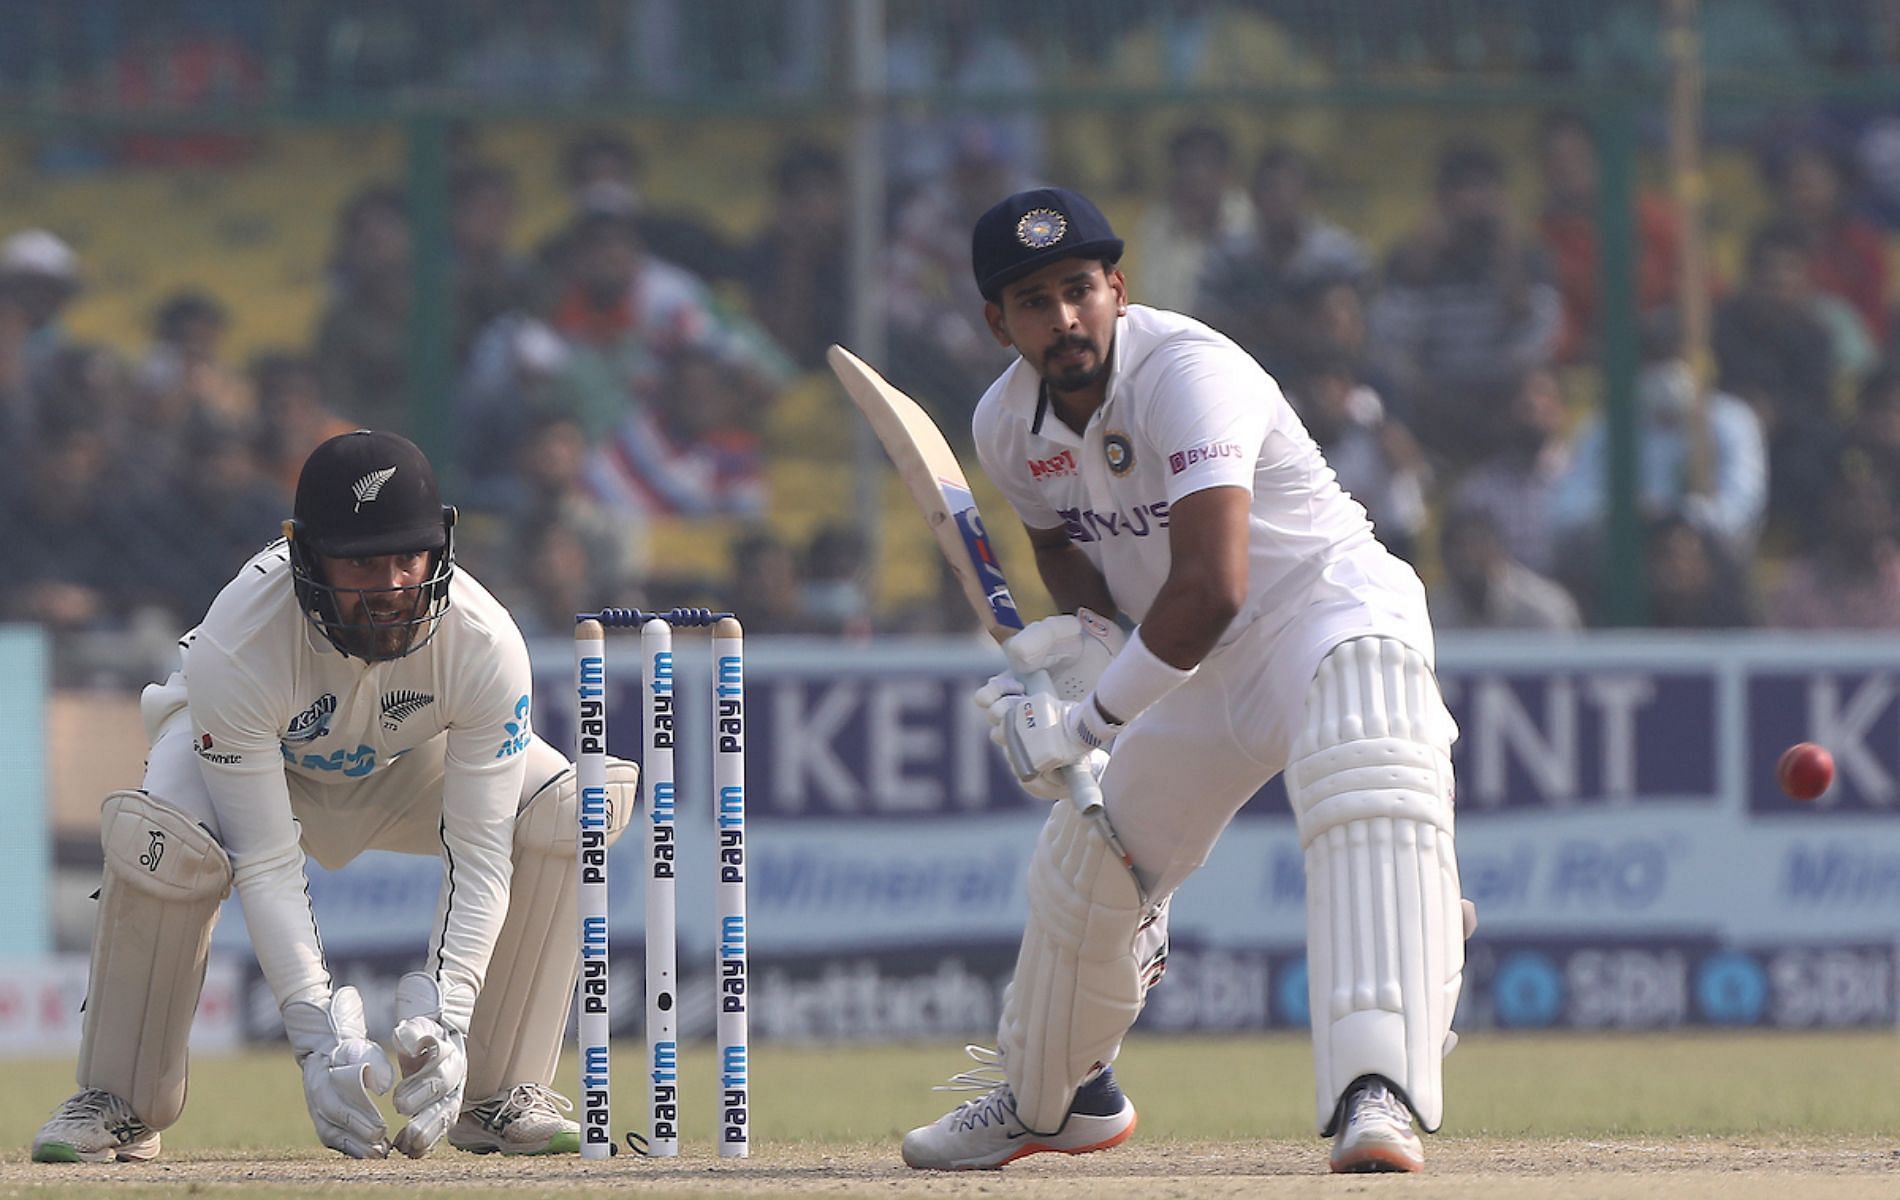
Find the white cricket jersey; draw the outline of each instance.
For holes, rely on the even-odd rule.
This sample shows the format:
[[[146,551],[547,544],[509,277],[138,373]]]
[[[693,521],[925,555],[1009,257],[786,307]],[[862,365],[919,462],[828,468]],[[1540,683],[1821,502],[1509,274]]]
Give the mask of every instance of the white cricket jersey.
[[[312,917],[287,776],[324,789],[349,789],[431,738],[446,738],[442,810],[443,890],[433,970],[471,1003],[480,986],[507,908],[514,824],[529,743],[530,669],[525,644],[510,614],[464,571],[453,572],[449,604],[431,641],[403,658],[371,664],[339,653],[298,608],[285,544],[279,541],[253,557],[215,599],[201,624],[181,640],[183,667],[142,697],[148,731],[183,704],[189,705],[197,754],[259,963],[280,1004],[327,995],[329,980]]]
[[[1133,304],[1117,322],[1106,399],[1079,436],[1060,420],[1035,371],[1020,358],[986,391],[972,420],[980,464],[1028,527],[1065,530],[1103,574],[1117,606],[1137,622],[1143,620],[1170,570],[1169,508],[1183,497],[1208,487],[1239,486],[1251,494],[1247,601],[1220,641],[1224,646],[1258,618],[1290,618],[1326,565],[1349,554],[1379,551],[1365,510],[1337,485],[1333,472],[1272,378],[1240,347],[1207,325],[1179,314]]]

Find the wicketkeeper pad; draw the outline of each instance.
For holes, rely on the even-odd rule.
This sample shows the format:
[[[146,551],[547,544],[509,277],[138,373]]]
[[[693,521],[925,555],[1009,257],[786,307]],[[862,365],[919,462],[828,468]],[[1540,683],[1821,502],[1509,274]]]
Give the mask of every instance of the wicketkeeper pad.
[[[103,868],[76,1080],[82,1088],[100,1088],[126,1100],[145,1123],[160,1131],[176,1122],[187,1098],[187,1041],[203,985],[211,933],[220,903],[232,888],[233,868],[225,851],[202,825],[162,800],[137,790],[110,793],[102,805]]]
[[[1076,1087],[1097,1064],[1111,1061],[1142,1007],[1147,988],[1160,977],[1166,958],[1166,911],[1145,908],[1130,873],[1091,822],[1068,803],[1055,804],[1041,832],[1027,872],[1028,916],[1016,969],[1006,992],[998,1037],[1019,1118],[1032,1132],[1058,1133],[1066,1118]]]
[[[521,1083],[552,1084],[575,991],[579,967],[577,899],[579,784],[571,767],[540,788],[517,814],[512,857],[513,869],[509,905],[471,1020],[468,1038],[469,1071],[465,1095],[474,1102]],[[620,759],[607,760],[609,815],[607,842],[611,845],[626,827],[637,804],[638,766]]]
[[[1286,783],[1305,852],[1310,1016],[1315,1046],[1318,1121],[1323,1134],[1333,1133],[1345,1089],[1363,1075],[1381,1075],[1403,1094],[1423,1128],[1435,1131],[1442,1120],[1442,1057],[1448,1049],[1464,963],[1459,879],[1453,845],[1453,781],[1449,752],[1456,731],[1423,656],[1396,640],[1367,637],[1344,642],[1323,660],[1308,698],[1305,725],[1286,771]]]

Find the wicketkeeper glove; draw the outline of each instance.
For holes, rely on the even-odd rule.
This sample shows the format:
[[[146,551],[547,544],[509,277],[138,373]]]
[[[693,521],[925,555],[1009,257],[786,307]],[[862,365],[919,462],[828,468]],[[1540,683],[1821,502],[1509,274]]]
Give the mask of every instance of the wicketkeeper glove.
[[[425,973],[411,971],[398,981],[395,1004],[396,1025],[392,1036],[404,1077],[392,1097],[396,1110],[412,1119],[396,1138],[393,1146],[414,1159],[422,1157],[443,1137],[460,1114],[467,1077],[466,1035],[444,1023],[441,987],[434,977]]]
[[[382,1048],[368,1039],[362,1000],[354,987],[338,988],[328,1002],[295,1001],[282,1007],[282,1013],[287,1035],[302,1071],[307,1104],[321,1143],[353,1158],[385,1158],[389,1150],[385,1121],[371,1096],[389,1091],[395,1072]]]

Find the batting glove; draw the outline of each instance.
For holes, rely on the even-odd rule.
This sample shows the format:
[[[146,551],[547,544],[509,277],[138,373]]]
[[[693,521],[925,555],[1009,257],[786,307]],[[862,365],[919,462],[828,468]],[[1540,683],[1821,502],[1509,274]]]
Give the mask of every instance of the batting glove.
[[[1036,777],[1088,759],[1094,751],[1105,750],[1123,726],[1108,721],[1091,699],[1078,704],[1066,704],[1046,692],[1032,695],[1005,697],[992,710],[992,722],[1001,734],[1001,744],[1012,771],[1025,783]]]
[[[389,1150],[385,1121],[371,1096],[389,1091],[395,1072],[382,1048],[368,1039],[362,1002],[355,987],[342,987],[326,1002],[295,1001],[283,1007],[282,1013],[287,1035],[302,1071],[307,1104],[321,1143],[352,1158],[385,1158]]]

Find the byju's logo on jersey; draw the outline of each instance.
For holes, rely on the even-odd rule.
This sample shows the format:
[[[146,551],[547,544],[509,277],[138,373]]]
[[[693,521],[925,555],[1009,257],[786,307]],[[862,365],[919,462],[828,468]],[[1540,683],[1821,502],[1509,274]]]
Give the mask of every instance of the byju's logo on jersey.
[[[1126,475],[1135,466],[1135,455],[1132,441],[1125,432],[1110,430],[1103,435],[1103,449],[1105,460],[1111,471],[1117,476]]]
[[[1193,447],[1184,452],[1176,451],[1169,456],[1170,473],[1177,475],[1201,463],[1219,459],[1232,458],[1237,459],[1242,457],[1242,450],[1239,444],[1233,441],[1215,441]]]
[[[387,732],[395,732],[403,721],[433,703],[435,698],[432,694],[421,693],[408,690],[397,690],[383,694],[381,701],[381,725]]]
[[[282,739],[285,743],[300,744],[316,740],[326,735],[337,706],[337,696],[326,692],[293,719]]]

